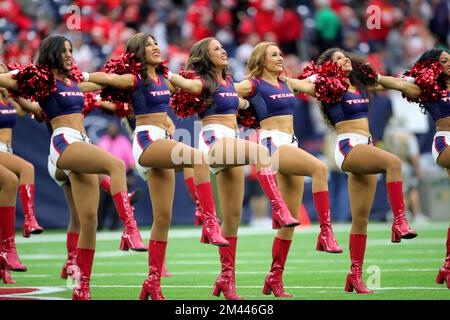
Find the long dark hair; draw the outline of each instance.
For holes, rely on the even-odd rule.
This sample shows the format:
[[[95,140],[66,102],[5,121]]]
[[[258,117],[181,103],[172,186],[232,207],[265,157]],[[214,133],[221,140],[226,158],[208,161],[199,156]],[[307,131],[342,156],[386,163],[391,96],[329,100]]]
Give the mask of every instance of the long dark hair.
[[[191,49],[188,61],[186,68],[187,71],[194,70],[204,81],[203,96],[206,97],[208,106],[211,102],[211,95],[217,90],[219,85],[216,79],[217,70],[215,66],[211,60],[208,51],[208,46],[211,41],[216,39],[212,37],[208,37],[201,40],[194,44]],[[223,70],[222,75],[225,80],[229,75],[226,70]]]
[[[342,53],[351,60],[353,70],[352,70],[348,76],[351,84],[359,89],[363,97],[368,98],[371,102],[371,96],[369,93],[367,86],[371,85],[375,85],[375,81],[371,78],[367,77],[363,70],[367,68],[371,68],[366,59],[357,55],[347,52],[340,48],[330,48],[323,52],[318,58],[316,63],[319,65],[323,64],[326,61],[331,61],[333,56],[337,51]],[[330,105],[319,101],[321,112],[327,124],[334,127],[326,111],[326,106]],[[369,101],[369,108],[371,105]]]
[[[43,40],[39,49],[39,54],[37,62],[37,65],[49,68],[50,69],[54,69],[60,74],[69,77],[70,75],[70,70],[64,70],[64,62],[62,58],[62,54],[65,49],[65,43],[66,41],[70,43],[71,48],[73,48],[71,41],[65,37],[61,35],[53,35],[48,37]]]
[[[148,70],[146,55],[146,49],[147,41],[150,36],[156,44],[156,39],[153,35],[146,33],[138,33],[132,37],[128,40],[126,48],[126,52],[133,53],[138,61],[142,63],[141,75],[143,80],[146,81],[148,80],[147,70]],[[160,74],[163,73],[161,64],[156,67],[156,72]]]
[[[440,48],[433,48],[433,49],[426,51],[422,54],[416,62],[416,63],[420,63],[426,61],[439,61],[439,57],[441,56],[442,52],[446,52],[450,54],[450,51],[446,49]]]

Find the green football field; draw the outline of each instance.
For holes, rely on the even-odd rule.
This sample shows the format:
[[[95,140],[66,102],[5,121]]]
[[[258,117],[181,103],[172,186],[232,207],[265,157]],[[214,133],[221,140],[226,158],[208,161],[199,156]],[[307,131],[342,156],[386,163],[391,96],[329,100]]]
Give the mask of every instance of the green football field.
[[[382,223],[370,223],[369,228],[364,273],[365,283],[375,288],[376,294],[362,295],[344,292],[345,279],[349,268],[348,234],[350,226],[346,224],[335,225],[336,238],[344,250],[344,254],[332,254],[316,251],[315,246],[319,227],[314,225],[307,229],[297,230],[288,258],[284,276],[285,291],[295,295],[294,299],[308,300],[329,299],[450,299],[450,291],[446,287],[435,283],[435,278],[444,258],[448,223],[433,222],[425,225],[412,225],[420,233],[417,238],[397,244],[390,243],[390,225]],[[167,299],[177,300],[220,299],[211,295],[212,286],[220,270],[218,247],[199,243],[201,230],[197,227],[173,227],[170,232],[166,258],[168,269],[174,276],[162,278],[162,290]],[[12,277],[18,282],[13,285],[0,284],[0,299],[8,298],[13,290],[5,291],[5,288],[38,288],[35,292],[22,294],[28,298],[71,299],[71,283],[58,277],[66,257],[65,236],[64,231],[46,230],[43,234],[27,239],[17,236],[17,247],[23,263],[27,265],[28,271],[23,273],[13,272]],[[142,284],[146,276],[148,253],[119,251],[120,232],[99,232],[91,282],[92,299],[124,299],[129,300],[138,299]],[[249,300],[276,299],[262,294],[262,287],[271,263],[271,248],[274,231],[244,227],[240,229],[237,253],[237,293]],[[149,240],[149,228],[141,230],[144,240]]]

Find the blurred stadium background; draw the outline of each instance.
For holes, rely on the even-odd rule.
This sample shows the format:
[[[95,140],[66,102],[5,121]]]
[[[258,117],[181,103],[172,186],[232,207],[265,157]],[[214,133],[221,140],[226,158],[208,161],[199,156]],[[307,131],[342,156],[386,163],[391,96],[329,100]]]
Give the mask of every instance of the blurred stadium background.
[[[285,62],[292,76],[297,76],[308,62],[325,49],[336,46],[367,56],[381,73],[397,75],[409,67],[424,51],[437,46],[448,48],[450,43],[449,19],[450,5],[447,0],[409,0],[387,1],[317,0],[313,1],[293,0],[131,0],[127,1],[115,0],[0,0],[0,62],[28,63],[33,60],[42,39],[54,33],[63,34],[73,41],[75,62],[85,71],[99,70],[107,59],[122,52],[128,39],[137,32],[149,32],[155,36],[172,71],[176,71],[183,67],[192,44],[206,36],[214,36],[226,47],[230,60],[230,69],[236,80],[241,80],[245,75],[245,64],[254,45],[263,40],[278,42],[285,53]],[[448,207],[450,203],[450,183],[445,171],[437,167],[431,156],[431,145],[434,127],[428,116],[423,115],[417,105],[409,104],[398,94],[391,92],[375,95],[370,118],[371,129],[376,143],[381,147],[390,148],[405,159],[406,179],[419,191],[423,212],[428,219],[448,218]],[[62,192],[47,175],[48,135],[45,126],[27,118],[19,120],[14,132],[13,146],[15,153],[33,163],[36,171],[36,205],[39,222],[46,228],[63,228],[67,226],[68,212]],[[346,176],[337,170],[331,156],[332,134],[324,124],[313,99],[299,97],[295,115],[296,134],[301,147],[327,162],[330,168],[330,191],[334,221],[350,221],[350,214],[346,189]],[[172,224],[192,224],[194,208],[179,173],[177,181]],[[384,178],[381,174],[371,219],[383,221],[391,216],[384,186]],[[133,187],[144,188],[144,196],[136,207],[136,216],[140,225],[150,225],[152,221],[150,201],[145,183],[136,177]],[[108,124],[116,119],[94,112],[85,119],[93,143],[106,131]],[[407,135],[416,139],[420,153],[417,162],[411,162],[408,139],[398,138],[400,145],[386,144],[385,132],[395,137]],[[317,220],[310,190],[310,181],[305,179],[304,207],[312,220]],[[370,29],[367,22],[373,13],[366,11],[370,7],[380,11],[380,28]],[[193,132],[194,119],[180,121],[173,116],[176,126]],[[253,214],[245,201],[243,223],[249,223]],[[79,13],[79,24],[72,24],[74,17]],[[17,226],[21,225],[22,214],[18,214]]]

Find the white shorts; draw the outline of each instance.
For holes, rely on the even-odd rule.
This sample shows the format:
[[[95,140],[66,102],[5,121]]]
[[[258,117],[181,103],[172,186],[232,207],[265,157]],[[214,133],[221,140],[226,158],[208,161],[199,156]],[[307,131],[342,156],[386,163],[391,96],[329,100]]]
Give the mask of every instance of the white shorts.
[[[133,154],[135,161],[136,169],[141,178],[145,181],[147,181],[147,171],[151,169],[151,167],[147,167],[140,165],[139,161],[141,156],[147,147],[149,147],[152,143],[158,139],[162,139],[171,140],[172,137],[168,131],[160,127],[152,125],[140,125],[135,128],[132,149]]]
[[[50,176],[55,182],[59,187],[63,187],[67,182],[67,180],[63,180],[63,181],[57,179],[56,176],[56,172],[57,168],[55,163],[52,162],[50,155],[48,158],[48,172]]]
[[[433,139],[433,143],[432,152],[433,157],[436,162],[441,153],[449,146],[450,142],[450,131],[437,131]]]
[[[52,162],[57,165],[60,156],[67,147],[71,144],[75,142],[80,142],[91,143],[89,137],[84,133],[74,129],[67,127],[56,128],[53,133],[51,137],[50,148],[50,157]],[[71,170],[63,170],[67,176],[70,174]]]
[[[269,149],[270,155],[272,155],[280,146],[285,145],[289,145],[298,148],[298,140],[294,134],[290,134],[285,132],[274,130],[261,130],[259,136],[259,143],[263,145]]]
[[[0,152],[11,153],[12,155],[13,151],[13,150],[11,146],[2,142],[0,142]]]
[[[213,146],[219,139],[227,137],[238,138],[240,133],[236,130],[227,126],[220,124],[210,124],[202,127],[202,128],[199,134],[199,150],[209,155],[209,152]],[[225,167],[219,167],[211,168],[210,166],[210,170],[214,175],[221,171],[225,169]]]
[[[356,145],[360,144],[373,145],[372,138],[360,134],[354,133],[347,133],[343,134],[339,134],[337,137],[337,141],[335,149],[335,160],[337,165],[339,169],[343,170],[342,165],[345,159],[350,152]]]

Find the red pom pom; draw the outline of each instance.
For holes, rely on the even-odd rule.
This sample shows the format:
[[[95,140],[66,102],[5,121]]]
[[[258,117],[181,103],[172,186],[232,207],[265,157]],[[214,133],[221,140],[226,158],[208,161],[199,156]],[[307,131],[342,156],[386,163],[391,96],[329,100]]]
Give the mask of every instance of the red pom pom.
[[[132,109],[131,104],[127,103],[117,103],[115,104],[116,108],[114,112],[114,113],[117,117],[122,118],[127,117],[131,115],[133,110]]]
[[[53,92],[56,91],[56,80],[52,72],[46,68],[39,66],[31,64],[27,65],[20,65],[14,64],[14,68],[15,67],[20,71],[12,76],[18,83],[18,92],[11,92],[14,97],[20,97],[34,101],[37,101],[46,97]]]
[[[421,89],[421,96],[415,99],[404,96],[409,102],[423,103],[437,100],[446,95],[447,91],[446,78],[445,74],[443,72],[442,67],[439,61],[433,61],[429,60],[414,64],[411,70],[404,72],[405,76],[415,77],[415,82]]]
[[[253,107],[251,106],[246,109],[239,109],[237,115],[237,123],[245,127],[255,129],[259,129],[260,127],[260,123],[258,119],[255,111]]]
[[[318,67],[313,61],[311,67],[307,66],[299,77],[299,79],[304,79],[311,75],[316,74],[317,76],[315,82],[315,95],[317,99],[325,103],[334,103],[341,100],[345,92],[348,88],[348,84],[345,80],[346,76],[339,66],[331,61],[326,61]]]
[[[50,121],[46,113],[42,110],[41,111],[41,116],[44,121],[48,124],[50,123]]]
[[[376,70],[370,63],[365,63],[357,61],[352,61],[352,65],[353,71],[359,74],[362,80],[365,85],[373,86],[376,85],[377,81],[378,72]]]
[[[84,94],[84,100],[85,102],[82,110],[82,114],[85,116],[97,108],[100,108],[100,103],[97,99],[95,94],[91,92],[89,92]]]
[[[162,74],[165,79],[169,78],[168,77],[169,68],[165,65],[169,63],[169,60],[165,60],[165,61],[158,65],[157,69],[156,69],[158,73]]]
[[[70,77],[78,83],[83,81],[84,79],[81,71],[77,65],[73,65],[70,72]]]
[[[182,90],[172,94],[172,98],[170,102],[170,106],[174,111],[177,116],[181,118],[186,118],[202,112],[206,110],[206,101],[201,94],[192,94]],[[187,71],[181,70],[180,75],[187,79],[198,79],[200,78],[195,71]]]
[[[122,74],[126,74],[130,73],[140,77],[140,72],[142,71],[143,67],[142,63],[137,60],[136,56],[132,53],[126,53],[116,57],[114,57],[107,62],[104,66],[106,72],[109,73]],[[101,95],[102,100],[109,101],[115,103],[131,103],[131,96],[129,91],[125,90],[120,90],[108,86],[101,90],[100,97]]]

